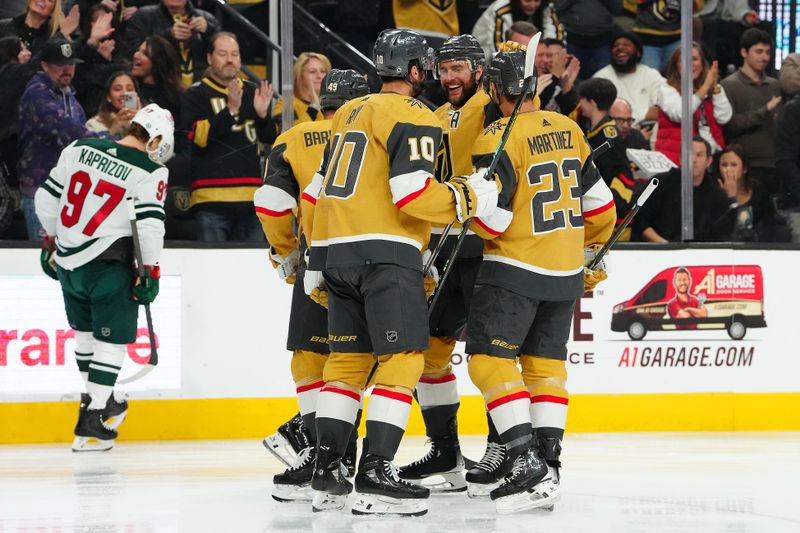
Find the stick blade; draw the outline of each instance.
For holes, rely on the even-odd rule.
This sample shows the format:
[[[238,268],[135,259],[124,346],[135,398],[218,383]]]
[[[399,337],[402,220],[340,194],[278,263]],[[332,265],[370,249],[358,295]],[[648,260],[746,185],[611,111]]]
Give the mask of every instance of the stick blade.
[[[526,79],[534,74],[536,52],[541,36],[541,32],[537,32],[532,38],[527,47],[525,59],[524,76]]]

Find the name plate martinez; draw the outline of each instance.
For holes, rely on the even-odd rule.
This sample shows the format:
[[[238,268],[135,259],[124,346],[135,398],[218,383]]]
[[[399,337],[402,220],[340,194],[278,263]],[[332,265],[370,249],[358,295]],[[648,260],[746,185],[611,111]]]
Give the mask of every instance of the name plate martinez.
[[[626,153],[629,160],[639,168],[634,172],[636,179],[647,180],[656,175],[661,174],[677,167],[672,161],[661,152],[649,150],[627,148]]]

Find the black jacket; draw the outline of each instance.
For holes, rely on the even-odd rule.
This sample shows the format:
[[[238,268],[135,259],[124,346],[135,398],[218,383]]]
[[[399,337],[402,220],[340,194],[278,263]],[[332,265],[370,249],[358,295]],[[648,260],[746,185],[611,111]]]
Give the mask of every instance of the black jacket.
[[[26,13],[20,15],[9,19],[0,20],[0,38],[4,37],[15,36],[19,37],[26,45],[31,52],[33,56],[39,56],[44,45],[50,39],[50,27],[47,22],[37,29],[30,28],[25,23]]]
[[[172,17],[166,7],[161,4],[141,7],[127,23],[125,31],[125,47],[127,51],[126,57],[131,57],[140,44],[147,38],[153,35],[160,35],[172,43],[176,50],[180,50],[178,41],[174,40],[171,34],[171,29],[174,23]],[[192,62],[195,81],[201,80],[207,66],[206,56],[208,44],[212,35],[220,29],[220,25],[216,18],[206,11],[194,8],[190,1],[186,3],[186,15],[190,18],[201,16],[205,18],[208,24],[207,32],[201,34],[194,32],[191,38],[187,43],[190,51],[189,55]]]
[[[782,192],[782,202],[785,208],[794,208],[800,206],[800,93],[796,93],[794,97],[785,104],[777,116],[775,126],[775,151],[776,171]]]

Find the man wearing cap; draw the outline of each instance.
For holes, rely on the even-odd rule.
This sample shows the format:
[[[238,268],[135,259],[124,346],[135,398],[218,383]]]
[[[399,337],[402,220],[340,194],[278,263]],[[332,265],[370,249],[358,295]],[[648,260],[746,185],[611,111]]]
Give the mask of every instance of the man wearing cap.
[[[642,41],[634,32],[621,32],[615,38],[611,47],[611,63],[598,71],[593,77],[608,79],[616,86],[618,97],[623,98],[631,104],[634,120],[639,121],[643,119],[650,108],[655,105],[659,88],[665,83],[665,79],[656,69],[640,63],[643,51]]]
[[[61,37],[55,37],[44,45],[41,60],[41,71],[35,74],[26,87],[20,101],[19,122],[19,159],[17,167],[22,197],[22,207],[30,240],[37,240],[43,236],[42,227],[35,213],[33,198],[38,187],[48,176],[49,171],[55,164],[63,148],[76,139],[84,137],[98,137],[97,133],[92,132],[85,128],[86,119],[84,111],[77,100],[71,83],[75,75],[76,64],[84,62],[78,58],[78,51],[74,43]]]

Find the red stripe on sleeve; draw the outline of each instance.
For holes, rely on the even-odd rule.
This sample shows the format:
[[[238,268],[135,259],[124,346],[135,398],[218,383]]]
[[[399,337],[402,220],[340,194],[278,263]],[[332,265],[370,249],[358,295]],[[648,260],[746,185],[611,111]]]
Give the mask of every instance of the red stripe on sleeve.
[[[420,383],[431,384],[440,384],[455,381],[457,377],[452,373],[447,375],[435,378],[421,377],[419,380]]]
[[[539,395],[531,397],[531,403],[544,403],[542,402],[556,403],[564,405],[568,405],[568,398],[566,398],[550,395]]]
[[[415,192],[409,194],[394,204],[399,208],[403,207],[421,195],[428,187],[430,183],[430,178],[427,178],[422,188]]]
[[[306,392],[314,389],[321,388],[325,385],[324,381],[320,381],[302,386],[296,388],[296,392],[299,394],[300,393]],[[360,396],[359,399],[360,402]]]
[[[521,391],[499,398],[487,404],[487,409],[491,411],[493,409],[500,406],[513,401],[518,400],[529,400],[530,396],[528,391]]]
[[[630,188],[634,188],[635,182],[623,174],[621,173],[616,176],[624,183],[624,184]]]
[[[595,216],[604,212],[610,209],[615,205],[613,199],[603,206],[583,213],[584,219]]]
[[[412,402],[412,396],[398,392],[384,389],[375,388],[372,393],[372,396],[382,396],[394,400],[404,402],[410,405]]]
[[[501,235],[501,232],[499,232],[493,229],[484,223],[480,218],[476,217],[474,217],[474,221],[483,229],[487,232],[493,235],[497,236]]]
[[[321,392],[329,392],[338,394],[349,397],[357,402],[361,402],[361,396],[356,392],[331,386],[326,386],[321,389],[320,393]]]
[[[292,214],[292,210],[288,209],[283,211],[275,211],[262,207],[257,206],[255,209],[257,213],[260,213],[268,216],[275,217],[279,217]]]
[[[312,204],[312,205],[316,205],[317,201],[318,200],[309,194],[304,192],[303,192],[301,196],[301,200],[302,199]]]

